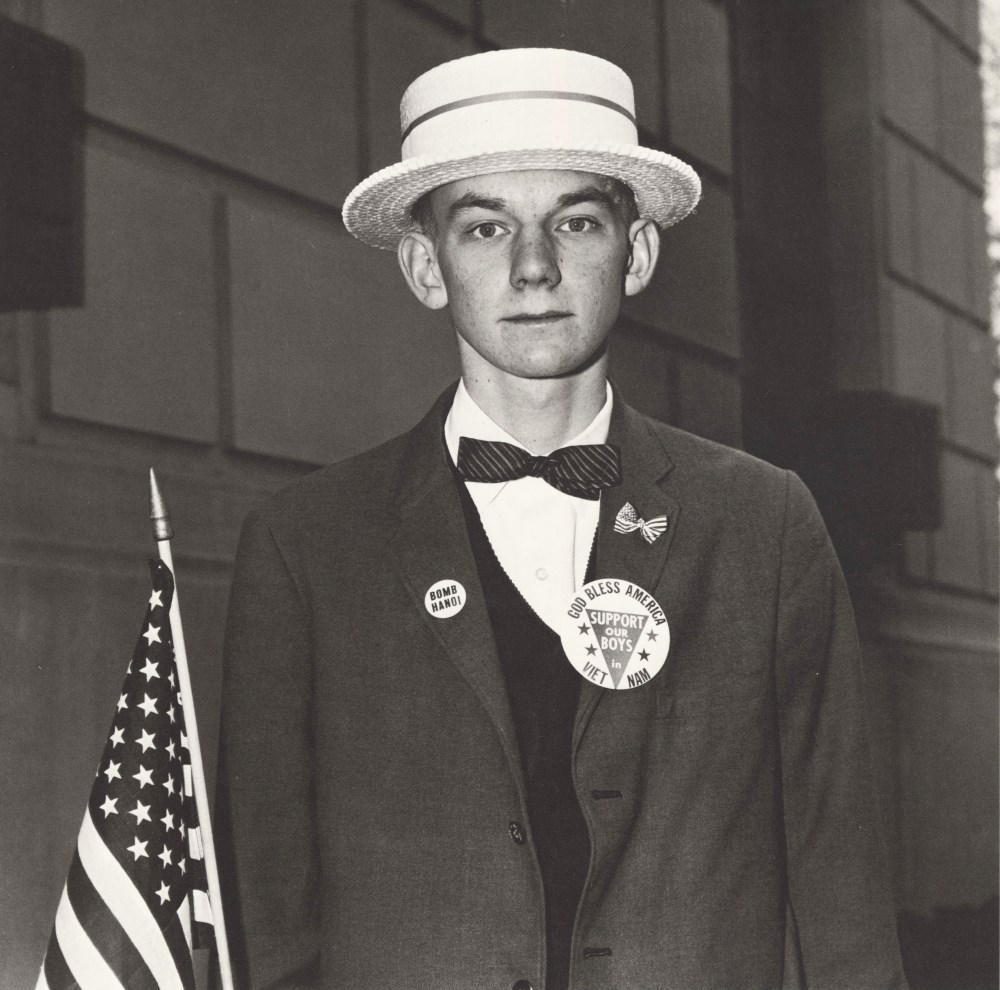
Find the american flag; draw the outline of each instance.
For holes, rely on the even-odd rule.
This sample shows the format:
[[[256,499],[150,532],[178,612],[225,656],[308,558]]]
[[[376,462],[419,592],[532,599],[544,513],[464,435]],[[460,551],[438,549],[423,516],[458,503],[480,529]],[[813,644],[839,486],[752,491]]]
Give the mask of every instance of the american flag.
[[[150,561],[153,588],[143,626],[130,663],[84,817],[36,990],[195,990],[192,949],[210,946],[213,929],[196,808],[192,793],[190,761],[169,616],[174,587],[171,571],[161,560]]]

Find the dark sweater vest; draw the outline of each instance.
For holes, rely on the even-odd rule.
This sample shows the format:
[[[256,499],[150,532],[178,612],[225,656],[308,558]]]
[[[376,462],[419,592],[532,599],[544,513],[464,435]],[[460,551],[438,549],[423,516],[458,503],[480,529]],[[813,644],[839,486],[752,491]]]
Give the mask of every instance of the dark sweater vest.
[[[498,562],[465,484],[456,476],[471,544],[476,560],[509,697],[526,784],[530,834],[535,848],[544,887],[547,952],[546,990],[567,990],[572,936],[577,906],[585,883],[590,853],[588,830],[574,790],[571,773],[572,735],[581,681],[564,654],[559,637],[532,610]]]

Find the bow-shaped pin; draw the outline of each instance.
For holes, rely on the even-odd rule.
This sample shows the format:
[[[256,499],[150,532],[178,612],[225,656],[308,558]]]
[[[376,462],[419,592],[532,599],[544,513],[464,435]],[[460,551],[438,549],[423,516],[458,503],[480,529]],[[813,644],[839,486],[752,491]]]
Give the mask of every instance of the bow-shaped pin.
[[[616,518],[614,528],[617,533],[625,534],[640,530],[648,543],[652,544],[666,529],[668,525],[668,520],[666,516],[658,516],[648,521],[639,518],[637,512],[630,502],[626,502],[619,511]]]

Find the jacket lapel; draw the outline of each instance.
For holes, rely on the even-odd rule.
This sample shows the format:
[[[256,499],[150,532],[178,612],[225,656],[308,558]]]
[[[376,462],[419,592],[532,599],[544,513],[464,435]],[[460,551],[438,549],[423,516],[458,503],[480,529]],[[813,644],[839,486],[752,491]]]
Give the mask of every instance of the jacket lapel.
[[[474,691],[497,730],[523,801],[525,791],[520,756],[506,689],[483,592],[467,532],[459,496],[448,464],[443,439],[443,424],[455,391],[449,388],[404,441],[405,446],[388,504],[395,524],[387,542],[414,607],[440,643],[449,660]],[[616,392],[608,440],[622,450],[623,484],[602,496],[595,560],[595,578],[625,578],[653,594],[665,565],[680,513],[680,505],[666,494],[664,482],[672,467],[669,456],[642,417],[623,403]],[[425,608],[424,597],[430,586],[446,578],[462,583],[468,596],[461,612],[446,618],[434,618]],[[643,520],[665,515],[668,528],[650,545],[639,532],[619,534],[614,531],[615,516],[628,500]],[[574,749],[605,690],[585,681],[581,689],[574,734]]]
[[[608,441],[621,448],[623,484],[602,494],[595,560],[595,578],[617,578],[629,581],[654,594],[669,553],[680,514],[680,505],[666,493],[665,480],[673,465],[663,446],[642,417],[623,403],[616,391]],[[652,544],[639,531],[623,534],[614,531],[616,516],[627,501],[631,504],[640,518],[646,520],[666,516],[667,528]],[[582,687],[574,735],[574,747],[576,747],[594,710],[606,691],[588,681]]]
[[[390,507],[396,525],[387,542],[414,607],[442,646],[445,654],[477,695],[498,732],[519,791],[525,795],[521,762],[507,693],[491,625],[456,486],[449,467],[443,440],[443,424],[455,390],[450,388],[409,435],[390,498]],[[443,618],[433,617],[425,607],[425,594],[432,585],[444,579],[460,582],[466,592],[466,603],[459,613]]]

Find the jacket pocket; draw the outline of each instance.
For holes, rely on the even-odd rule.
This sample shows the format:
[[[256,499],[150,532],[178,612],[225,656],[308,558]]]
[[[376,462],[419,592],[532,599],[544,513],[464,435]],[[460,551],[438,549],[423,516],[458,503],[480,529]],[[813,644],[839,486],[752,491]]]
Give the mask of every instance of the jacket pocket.
[[[757,708],[770,692],[769,682],[764,674],[750,673],[740,673],[733,676],[696,684],[675,684],[667,681],[655,690],[655,718],[660,719],[685,719],[743,711]]]

